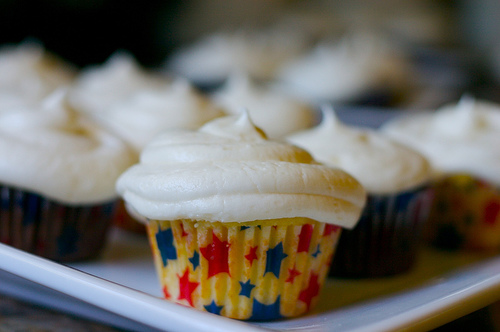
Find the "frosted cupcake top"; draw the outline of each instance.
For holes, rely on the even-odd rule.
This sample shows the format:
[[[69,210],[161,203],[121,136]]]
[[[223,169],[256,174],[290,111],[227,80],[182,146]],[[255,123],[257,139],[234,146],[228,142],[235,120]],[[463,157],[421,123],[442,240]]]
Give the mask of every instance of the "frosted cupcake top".
[[[199,84],[209,84],[221,82],[234,72],[246,72],[253,78],[264,80],[272,79],[278,69],[282,64],[303,51],[306,46],[306,39],[304,34],[294,29],[271,28],[262,30],[241,29],[236,31],[214,33],[206,36],[194,43],[179,49],[169,58],[166,64],[167,69],[188,79]]]
[[[0,161],[0,183],[43,195],[60,202],[73,205],[107,202],[117,197],[114,187],[115,181],[124,170],[136,161],[136,155],[119,139],[89,123],[68,107],[65,101],[65,90],[55,92],[36,108],[16,108],[0,113],[0,149],[2,157]]]
[[[97,112],[101,112],[107,110],[117,102],[122,101],[131,95],[143,91],[161,90],[170,82],[166,78],[147,71],[142,68],[129,53],[123,52],[116,52],[105,63],[99,66],[93,66],[86,68],[80,73],[71,89],[69,97],[69,101],[79,109],[90,113]]]
[[[38,102],[60,87],[70,84],[76,74],[76,70],[67,63],[49,53],[39,44],[26,42],[15,46],[5,46],[0,49],[0,110],[2,110],[23,105],[31,105]]]
[[[132,166],[117,181],[117,190],[133,211],[146,218],[165,220],[187,219],[226,222],[242,222],[281,218],[304,217],[349,228],[355,226],[365,201],[365,191],[353,177],[338,169],[317,164],[306,151],[285,143],[267,140],[264,134],[250,122],[246,111],[239,116],[228,116],[211,121],[197,131],[175,130],[162,133],[143,150],[139,164]]]
[[[429,163],[421,154],[386,137],[371,129],[344,125],[336,117],[332,108],[323,108],[323,121],[317,127],[288,136],[287,140],[309,151],[315,159],[322,163],[343,169],[358,179],[370,194],[385,194],[405,191],[426,183],[431,178],[431,169]]]
[[[446,105],[434,112],[430,112],[415,114],[405,117],[398,118],[385,124],[381,129],[384,133],[413,147],[421,152],[427,157],[438,174],[465,172],[488,180],[500,186],[500,106],[486,101],[477,101],[469,97],[463,97],[458,103]]]
[[[406,84],[408,69],[404,59],[386,40],[370,35],[361,33],[347,36],[341,40],[334,42],[325,40],[321,42],[307,54],[283,66],[277,76],[281,88],[302,97],[316,102],[327,101],[338,101],[345,102],[356,98],[363,94],[382,89],[399,89]]]
[[[206,122],[225,113],[208,98],[200,94],[185,80],[178,79],[168,80],[143,71],[130,56],[122,54],[115,54],[102,69],[95,68],[82,75],[71,94],[72,104],[83,107],[85,112],[102,125],[126,141],[139,151],[157,134],[164,129],[177,128],[196,129]]]
[[[213,99],[226,110],[233,114],[238,114],[244,109],[248,110],[253,122],[259,127],[271,138],[279,138],[298,130],[307,128],[313,126],[317,121],[319,114],[312,106],[293,97],[272,89],[266,85],[259,86],[247,76],[243,74],[233,74],[223,87],[214,93]]]

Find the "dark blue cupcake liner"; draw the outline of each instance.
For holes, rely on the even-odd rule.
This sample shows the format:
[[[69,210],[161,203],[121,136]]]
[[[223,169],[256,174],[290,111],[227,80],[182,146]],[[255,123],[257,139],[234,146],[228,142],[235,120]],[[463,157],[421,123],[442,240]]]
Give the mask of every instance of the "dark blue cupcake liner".
[[[414,265],[420,243],[422,229],[427,219],[432,201],[432,190],[428,185],[413,190],[391,195],[368,195],[367,202],[357,226],[351,230],[343,230],[329,274],[333,277],[356,278],[381,277],[398,274],[407,271]]]
[[[53,260],[63,262],[86,260],[96,257],[102,250],[105,244],[107,232],[112,221],[115,209],[115,202],[96,205],[90,205],[72,206],[63,204],[36,194],[12,187],[0,185],[0,242],[7,244],[19,249]]]

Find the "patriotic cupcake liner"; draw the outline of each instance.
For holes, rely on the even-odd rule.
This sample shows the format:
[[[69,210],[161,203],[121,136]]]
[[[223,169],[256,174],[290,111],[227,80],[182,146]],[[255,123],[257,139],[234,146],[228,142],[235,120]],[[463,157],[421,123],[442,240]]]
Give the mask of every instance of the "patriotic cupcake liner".
[[[61,262],[79,261],[96,257],[101,251],[105,245],[107,231],[112,219],[115,203],[87,206],[68,206],[43,197],[39,195],[14,188],[0,185],[0,197],[1,201],[0,216],[0,242],[31,253],[53,260]]]
[[[428,224],[424,231],[425,240],[437,248],[449,250],[492,251],[498,251],[500,247],[500,188],[474,176],[463,174],[449,175],[434,184],[436,198],[431,210]]]
[[[156,268],[165,298],[172,301],[216,314],[236,319],[257,321],[272,320],[304,314],[313,308],[317,301],[327,273],[341,229],[337,226],[315,222],[309,219],[297,218],[287,220],[265,221],[260,225],[254,222],[241,224],[237,223],[226,224],[186,220],[166,221],[149,220],[148,232]]]
[[[431,187],[427,186],[393,195],[368,195],[366,204],[361,217],[356,227],[352,230],[343,230],[332,265],[329,275],[333,277],[354,278],[383,277],[402,273],[410,269],[415,263],[421,239],[422,228],[428,218],[429,212],[433,199],[433,193]]]

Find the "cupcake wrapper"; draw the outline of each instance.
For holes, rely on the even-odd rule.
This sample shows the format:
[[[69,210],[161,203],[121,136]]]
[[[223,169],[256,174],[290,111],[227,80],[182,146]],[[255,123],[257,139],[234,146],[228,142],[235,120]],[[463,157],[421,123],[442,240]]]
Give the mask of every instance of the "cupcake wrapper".
[[[494,251],[500,250],[500,188],[472,176],[466,175],[453,175],[436,182],[434,186],[436,194],[435,203],[432,208],[427,226],[424,231],[425,240],[438,248],[449,250]]]
[[[352,230],[344,230],[339,242],[329,275],[335,277],[359,278],[388,276],[404,272],[411,268],[414,264],[420,239],[421,230],[427,218],[433,198],[433,193],[430,187],[426,187],[394,195],[368,195],[367,202],[357,226]]]
[[[95,257],[100,253],[105,243],[107,230],[110,224],[114,209],[115,203],[87,206],[67,206],[32,193],[6,186],[0,186],[1,207],[0,212],[0,242],[7,244],[19,249],[50,259],[63,262],[83,260]]]
[[[202,310],[232,318],[246,320],[271,320],[300,315],[310,310],[317,301],[320,290],[324,282],[340,231],[340,227],[314,222],[308,219],[309,224],[245,226],[240,225],[228,226],[221,223],[183,221],[149,221],[148,232],[157,270],[166,299]]]

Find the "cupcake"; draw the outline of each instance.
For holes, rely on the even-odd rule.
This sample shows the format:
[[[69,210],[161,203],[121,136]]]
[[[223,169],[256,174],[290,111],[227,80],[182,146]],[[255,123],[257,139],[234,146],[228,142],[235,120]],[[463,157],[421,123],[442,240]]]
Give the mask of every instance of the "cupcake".
[[[428,188],[432,170],[426,159],[419,153],[386,137],[372,129],[344,125],[336,117],[332,109],[324,107],[322,123],[314,128],[293,134],[287,137],[288,141],[309,151],[315,159],[324,164],[343,169],[359,180],[367,192],[368,198],[360,220],[355,229],[344,231],[340,239],[330,273],[332,276],[347,277],[378,277],[397,274],[406,271],[412,267],[417,257],[420,237],[420,232],[427,215],[432,197]]]
[[[396,119],[384,125],[382,129],[386,134],[415,148],[425,155],[431,163],[434,171],[435,203],[432,208],[429,222],[425,232],[425,239],[437,247],[453,250],[461,249],[470,250],[499,251],[500,247],[500,170],[500,106],[493,103],[464,96],[459,102],[446,105],[433,112],[427,112]]]
[[[275,27],[258,29],[242,28],[235,31],[222,31],[206,35],[189,45],[184,46],[178,49],[166,60],[165,69],[169,72],[185,77],[197,86],[205,90],[212,90],[219,87],[233,72],[246,72],[252,79],[263,80],[272,80],[280,67],[286,62],[302,53],[308,45],[308,41],[304,33],[289,27],[284,28]]]
[[[134,152],[118,138],[92,124],[67,107],[65,91],[57,90],[35,108],[14,108],[0,112],[0,146],[3,152],[0,164],[0,188],[1,198],[0,221],[0,241],[15,247],[53,260],[66,262],[93,258],[99,254],[105,243],[107,230],[113,217],[115,203],[118,198],[114,189],[115,182],[120,174],[136,160]]]
[[[344,37],[340,40],[321,40],[315,47],[305,54],[285,64],[278,72],[276,81],[278,86],[285,91],[315,103],[332,102],[339,104],[355,104],[394,105],[407,93],[409,85],[410,68],[406,57],[390,43],[382,37],[364,33],[354,33]]]
[[[343,171],[316,163],[307,152],[297,147],[276,141],[267,140],[263,132],[252,124],[247,113],[236,116],[229,116],[213,120],[196,131],[176,130],[166,131],[149,144],[142,152],[139,164],[132,166],[117,181],[117,190],[133,213],[143,216],[147,226],[155,263],[165,298],[178,303],[227,317],[244,320],[272,320],[300,315],[310,310],[316,303],[331,260],[341,227],[351,228],[355,225],[365,200],[364,189],[355,179]]]
[[[0,111],[14,107],[30,106],[39,102],[57,89],[71,84],[76,74],[76,70],[73,66],[45,50],[41,44],[29,42],[25,42],[18,45],[6,45],[0,48],[0,91]]]
[[[247,111],[256,125],[264,131],[269,138],[280,138],[295,131],[311,127],[317,123],[319,119],[319,112],[310,104],[276,90],[270,86],[265,84],[259,84],[244,74],[233,74],[225,84],[212,95],[213,100],[230,114],[239,114],[244,107]]]

